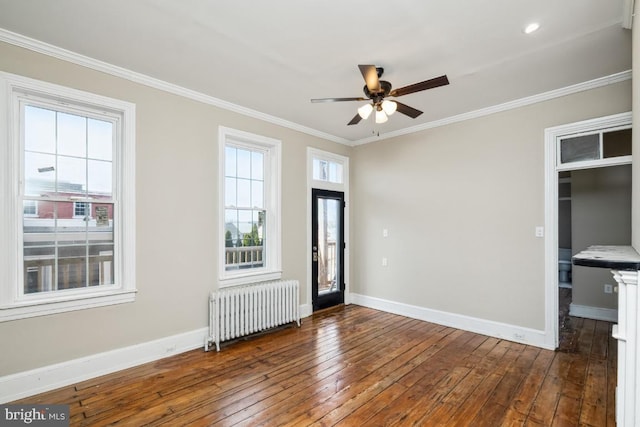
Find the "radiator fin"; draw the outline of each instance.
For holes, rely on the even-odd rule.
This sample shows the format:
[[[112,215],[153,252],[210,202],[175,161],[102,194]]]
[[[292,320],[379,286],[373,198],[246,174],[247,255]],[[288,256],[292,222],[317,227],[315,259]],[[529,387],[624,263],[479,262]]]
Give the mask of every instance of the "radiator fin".
[[[279,280],[242,286],[211,292],[209,298],[209,335],[205,343],[206,352],[211,345],[215,343],[216,350],[220,352],[220,342],[226,341],[248,335],[288,323],[295,322],[300,326],[299,303],[299,282],[295,280]]]

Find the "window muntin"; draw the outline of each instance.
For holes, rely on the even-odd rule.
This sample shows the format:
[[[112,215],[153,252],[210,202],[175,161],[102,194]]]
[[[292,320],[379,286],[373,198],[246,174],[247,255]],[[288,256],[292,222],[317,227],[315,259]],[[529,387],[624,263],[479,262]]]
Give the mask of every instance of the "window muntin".
[[[135,290],[135,104],[6,73],[0,72],[0,100],[7,107],[0,110],[0,128],[8,131],[0,134],[0,237],[10,243],[0,248],[0,322],[9,320],[134,301]],[[76,215],[81,210],[88,215]]]
[[[219,270],[221,287],[279,278],[281,274],[280,263],[280,141],[242,131],[220,127],[220,168],[221,172],[220,195],[220,257]]]

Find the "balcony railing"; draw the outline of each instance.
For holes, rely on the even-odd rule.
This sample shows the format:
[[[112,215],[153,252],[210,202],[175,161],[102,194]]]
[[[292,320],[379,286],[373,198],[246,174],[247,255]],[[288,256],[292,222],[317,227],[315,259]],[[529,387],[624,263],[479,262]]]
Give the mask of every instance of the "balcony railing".
[[[242,247],[229,247],[225,248],[225,269],[229,270],[251,268],[261,267],[264,265],[263,254],[264,246],[244,246]]]

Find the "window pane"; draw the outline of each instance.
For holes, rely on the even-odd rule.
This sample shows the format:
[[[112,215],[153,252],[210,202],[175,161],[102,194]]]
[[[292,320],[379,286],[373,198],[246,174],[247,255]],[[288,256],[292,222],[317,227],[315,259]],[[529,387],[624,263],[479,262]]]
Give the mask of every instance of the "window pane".
[[[225,180],[225,206],[229,207],[233,206],[237,206],[237,179],[228,177]]]
[[[593,134],[582,136],[564,139],[561,142],[561,163],[565,163],[590,160],[596,160],[600,159],[600,155],[599,134]]]
[[[264,154],[259,152],[254,151],[252,154],[252,158],[251,165],[252,169],[251,178],[255,180],[264,180]]]
[[[112,160],[113,152],[113,123],[89,118],[88,121],[88,157],[94,159],[104,160],[108,161]]]
[[[82,245],[72,245],[68,246],[63,246],[58,248],[58,289],[64,289],[81,288],[87,286],[87,265],[86,246]]]
[[[264,208],[264,185],[262,181],[252,181],[251,202],[251,207],[256,208]]]
[[[603,133],[603,157],[606,158],[631,155],[632,153],[632,130],[629,129]]]
[[[237,177],[242,178],[251,178],[251,152],[247,150],[237,149]]]
[[[89,248],[89,259],[88,270],[89,268],[88,282],[89,286],[106,285],[114,284],[114,251],[113,244],[104,244],[100,245],[91,245]]]
[[[24,111],[25,117],[24,128],[25,150],[55,154],[56,134],[55,112],[50,110],[32,106],[26,106]]]
[[[225,176],[235,177],[237,174],[237,149],[233,147],[225,147]]]
[[[26,294],[51,291],[56,289],[55,278],[56,278],[55,259],[55,249],[53,246],[39,245],[24,246],[24,268],[23,272],[24,278],[24,285],[23,292]]]
[[[86,157],[87,119],[76,115],[58,112],[57,114],[58,150],[58,154],[81,157]]]
[[[23,203],[23,215],[28,216],[33,216],[37,215],[37,203],[39,202],[32,200],[24,200]]]
[[[342,170],[342,165],[334,162],[330,162],[329,165],[329,181],[335,183],[342,183],[343,181]]]
[[[237,207],[251,207],[251,181],[247,179],[237,179]]]
[[[238,210],[238,224],[239,234],[242,240],[245,234],[250,233],[252,226],[252,212],[249,210]]]
[[[228,247],[236,246],[238,238],[238,227],[237,210],[233,209],[225,209],[225,246]]]
[[[72,157],[59,156],[57,169],[58,173],[58,178],[57,189],[58,193],[69,193],[78,194],[85,193],[86,187],[86,160],[78,158]]]
[[[55,171],[56,159],[54,155],[48,154],[42,154],[30,152],[25,152],[25,165],[24,169],[25,183],[25,195],[38,196],[55,192],[55,179],[56,175]]]
[[[112,163],[108,161],[88,160],[88,192],[90,195],[94,195],[98,194],[108,196],[112,196]]]

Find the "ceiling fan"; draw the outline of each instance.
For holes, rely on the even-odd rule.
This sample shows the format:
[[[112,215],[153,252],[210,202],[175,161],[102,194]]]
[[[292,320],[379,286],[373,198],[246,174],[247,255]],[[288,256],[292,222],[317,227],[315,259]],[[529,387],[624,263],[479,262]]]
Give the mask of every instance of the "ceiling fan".
[[[366,101],[370,100],[371,102],[358,108],[358,112],[347,125],[354,125],[358,123],[363,119],[367,119],[374,110],[376,111],[376,123],[383,123],[387,121],[387,116],[392,114],[397,111],[412,118],[417,118],[423,112],[400,102],[387,100],[386,97],[397,97],[417,92],[442,86],[449,84],[448,77],[444,75],[424,81],[392,90],[392,85],[387,81],[379,79],[385,70],[381,67],[377,67],[374,65],[358,65],[366,84],[363,89],[366,98],[361,97],[339,98],[329,98],[311,99],[311,103],[328,102],[357,101]]]

